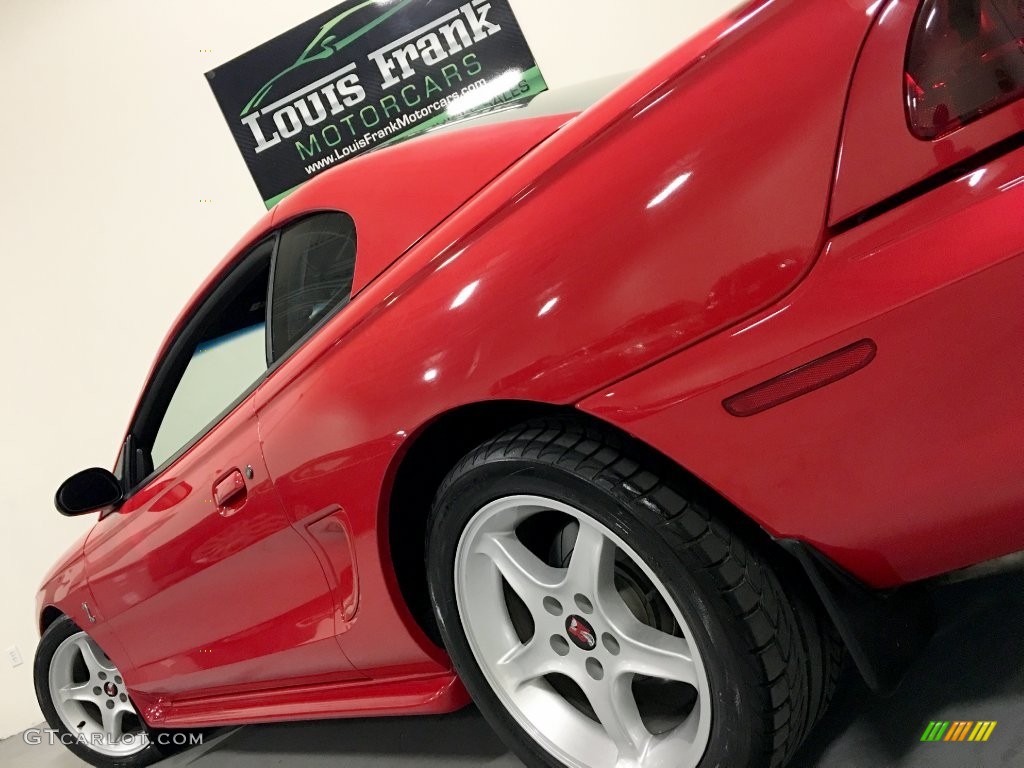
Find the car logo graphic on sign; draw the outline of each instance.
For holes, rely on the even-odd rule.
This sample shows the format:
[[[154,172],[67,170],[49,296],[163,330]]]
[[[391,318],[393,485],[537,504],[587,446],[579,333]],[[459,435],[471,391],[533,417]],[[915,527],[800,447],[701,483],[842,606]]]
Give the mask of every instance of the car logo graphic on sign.
[[[568,617],[566,621],[566,630],[571,641],[578,647],[586,651],[592,651],[596,646],[596,636],[592,627],[581,617],[572,615]]]

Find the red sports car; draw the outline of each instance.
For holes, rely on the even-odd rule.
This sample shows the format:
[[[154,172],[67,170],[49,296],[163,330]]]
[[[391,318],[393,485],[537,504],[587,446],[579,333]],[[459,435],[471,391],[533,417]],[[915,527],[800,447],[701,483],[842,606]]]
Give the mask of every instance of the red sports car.
[[[169,733],[217,725],[331,717],[448,712],[472,700],[527,765],[612,768],[784,766],[828,705],[847,652],[873,689],[891,688],[931,630],[922,588],[929,580],[1024,550],[1024,218],[1024,8],[1018,0],[755,0],[584,110],[530,107],[378,151],[316,178],[268,213],[215,270],[169,332],[130,424],[114,471],[88,469],[62,484],[55,502],[64,514],[100,513],[97,524],[48,575],[38,597],[37,695],[47,719],[77,754],[98,765],[138,766],[156,759]]]

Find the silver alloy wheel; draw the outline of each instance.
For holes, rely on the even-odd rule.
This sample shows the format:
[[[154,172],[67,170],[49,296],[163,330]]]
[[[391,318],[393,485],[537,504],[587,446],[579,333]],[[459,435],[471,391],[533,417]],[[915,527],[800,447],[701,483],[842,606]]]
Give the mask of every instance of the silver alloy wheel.
[[[48,680],[51,700],[64,725],[76,739],[96,752],[109,757],[124,758],[140,752],[148,746],[148,740],[118,670],[85,632],[79,632],[65,639],[57,648],[50,661]],[[125,730],[126,716],[138,726]]]
[[[500,498],[481,508],[468,523],[460,539],[455,560],[455,594],[462,625],[478,665],[507,711],[548,752],[572,768],[695,768],[706,750],[711,731],[711,695],[705,668],[686,621],[657,576],[622,539],[597,520],[568,505],[547,498],[523,495]],[[695,703],[684,719],[669,730],[654,734],[643,721],[633,683],[636,676],[688,684],[696,691]],[[551,567],[522,543],[515,530],[531,517],[552,511],[572,518],[579,527],[566,568]],[[616,584],[616,558],[640,570],[670,610],[680,632],[671,634],[639,620]],[[532,637],[521,640],[505,597],[505,582],[528,609],[534,625]],[[565,686],[552,686],[552,675],[568,677],[581,690],[593,712],[587,712],[565,695]]]

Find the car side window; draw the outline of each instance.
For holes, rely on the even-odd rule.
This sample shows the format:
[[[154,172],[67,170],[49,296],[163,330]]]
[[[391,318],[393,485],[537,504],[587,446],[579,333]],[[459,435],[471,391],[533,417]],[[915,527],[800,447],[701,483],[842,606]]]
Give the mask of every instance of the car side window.
[[[158,407],[165,407],[150,448],[151,466],[159,467],[205,431],[260,379],[267,369],[266,346],[266,302],[274,240],[269,240],[256,247],[236,273],[228,278],[225,295],[216,297],[201,309],[191,328],[185,329],[188,338],[167,363],[174,371],[169,375],[172,381],[177,373],[177,382],[170,390],[170,382],[164,382],[163,393],[157,393]]]
[[[354,276],[356,249],[355,225],[350,216],[338,211],[310,216],[283,230],[275,259],[273,285],[271,291],[270,331],[271,335],[270,356],[272,361],[278,360],[318,323],[349,300]]]
[[[913,134],[922,139],[934,139],[952,131],[1024,95],[1024,4],[1019,0],[923,0],[915,20],[907,55],[905,85],[908,119]]]

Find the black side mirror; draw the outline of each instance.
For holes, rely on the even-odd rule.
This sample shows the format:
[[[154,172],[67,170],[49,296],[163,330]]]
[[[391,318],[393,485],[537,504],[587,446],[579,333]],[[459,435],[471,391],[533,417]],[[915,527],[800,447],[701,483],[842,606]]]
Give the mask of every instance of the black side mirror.
[[[110,471],[100,468],[92,468],[81,471],[64,481],[58,489],[55,498],[56,509],[62,514],[68,516],[80,515],[112,508],[123,500],[124,494],[120,481]]]

